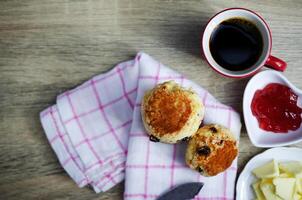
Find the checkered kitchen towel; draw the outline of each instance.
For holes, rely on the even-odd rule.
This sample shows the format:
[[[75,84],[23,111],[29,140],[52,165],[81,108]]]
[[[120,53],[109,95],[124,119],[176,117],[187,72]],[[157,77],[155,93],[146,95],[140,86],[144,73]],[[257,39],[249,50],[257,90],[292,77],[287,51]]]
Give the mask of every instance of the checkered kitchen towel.
[[[56,105],[49,107],[40,114],[42,124],[47,137],[61,164],[73,180],[81,187],[90,184],[96,192],[106,191],[125,179],[124,199],[154,199],[175,185],[192,181],[201,181],[206,184],[195,199],[233,199],[235,178],[237,169],[237,158],[228,170],[214,177],[207,178],[200,175],[186,166],[184,161],[185,143],[174,145],[150,142],[142,122],[140,112],[141,100],[146,90],[153,88],[156,84],[170,80],[174,80],[186,88],[192,87],[201,97],[206,108],[204,123],[216,123],[228,126],[239,139],[241,125],[239,115],[231,108],[220,103],[204,89],[144,53],[138,53],[134,60],[121,63],[107,73],[96,76],[79,86],[58,96]]]

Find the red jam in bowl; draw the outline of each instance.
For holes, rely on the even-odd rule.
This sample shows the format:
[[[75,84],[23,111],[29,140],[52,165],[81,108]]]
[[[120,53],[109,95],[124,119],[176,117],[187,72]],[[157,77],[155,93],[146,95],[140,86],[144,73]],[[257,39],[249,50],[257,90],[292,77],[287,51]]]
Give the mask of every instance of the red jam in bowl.
[[[273,132],[278,133],[286,133],[290,130],[296,130],[300,127],[301,123],[301,117],[302,109],[299,107],[297,105],[298,96],[288,87],[284,85],[276,83],[271,83],[266,86],[261,90],[257,90],[252,100],[251,107],[253,115],[257,118],[260,128],[264,130]]]

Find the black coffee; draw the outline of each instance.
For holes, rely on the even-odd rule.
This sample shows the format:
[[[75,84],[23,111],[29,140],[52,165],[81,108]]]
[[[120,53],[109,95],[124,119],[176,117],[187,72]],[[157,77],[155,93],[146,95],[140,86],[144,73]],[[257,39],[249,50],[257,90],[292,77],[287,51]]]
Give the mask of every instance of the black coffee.
[[[210,50],[213,57],[216,62],[221,66],[226,69],[233,71],[239,71],[244,70],[254,65],[257,61],[262,53],[263,47],[263,42],[261,34],[257,27],[251,22],[245,19],[241,18],[231,18],[221,23],[216,27],[211,36],[210,41]]]

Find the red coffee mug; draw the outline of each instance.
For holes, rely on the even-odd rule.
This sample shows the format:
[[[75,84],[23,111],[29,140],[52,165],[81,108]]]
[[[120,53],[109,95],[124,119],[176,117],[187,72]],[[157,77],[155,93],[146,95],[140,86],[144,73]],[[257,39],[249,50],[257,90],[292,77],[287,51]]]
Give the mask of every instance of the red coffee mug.
[[[271,55],[272,39],[271,32],[267,24],[261,16],[250,10],[243,8],[229,8],[218,13],[211,18],[208,22],[203,33],[202,38],[202,45],[203,55],[210,66],[217,72],[225,76],[235,78],[242,78],[250,76],[254,74],[264,66],[280,71],[284,71],[287,65],[284,61]],[[211,36],[216,27],[221,23],[226,20],[237,17],[242,18],[252,22],[257,27],[261,34],[263,39],[263,50],[257,62],[252,66],[247,69],[240,71],[232,71],[224,68],[217,63],[214,59],[210,51],[209,45]]]

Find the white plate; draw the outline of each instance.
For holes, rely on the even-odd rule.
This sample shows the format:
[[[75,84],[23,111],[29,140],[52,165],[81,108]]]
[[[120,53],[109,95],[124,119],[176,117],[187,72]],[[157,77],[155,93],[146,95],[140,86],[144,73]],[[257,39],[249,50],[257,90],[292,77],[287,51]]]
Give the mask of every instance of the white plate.
[[[294,131],[290,131],[287,133],[275,133],[263,130],[259,128],[258,122],[255,116],[253,116],[251,109],[251,105],[252,99],[256,91],[263,88],[270,83],[279,83],[285,85],[289,87],[299,96],[297,104],[301,107],[302,103],[302,91],[288,81],[286,77],[281,73],[271,70],[266,70],[259,73],[252,78],[247,85],[244,92],[243,103],[243,110],[245,123],[248,135],[251,141],[255,146],[260,147],[272,147],[283,146],[293,144],[302,141],[302,126],[298,129]]]
[[[252,200],[256,198],[251,186],[257,179],[252,173],[252,170],[274,159],[279,162],[290,161],[301,161],[302,159],[302,149],[298,148],[290,147],[277,147],[279,148],[274,148],[267,150],[264,152],[255,156],[248,162],[243,170],[240,175],[237,182],[236,189],[236,200]]]

